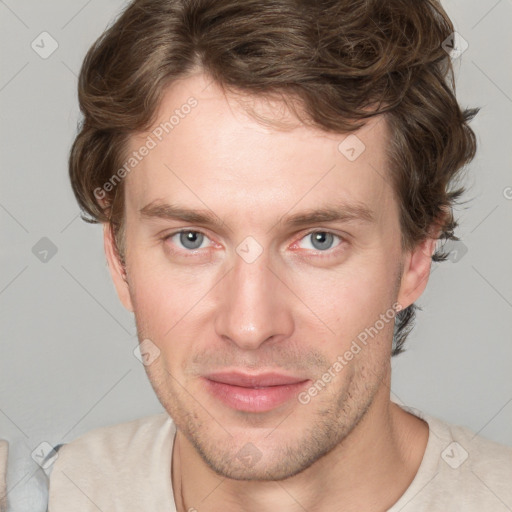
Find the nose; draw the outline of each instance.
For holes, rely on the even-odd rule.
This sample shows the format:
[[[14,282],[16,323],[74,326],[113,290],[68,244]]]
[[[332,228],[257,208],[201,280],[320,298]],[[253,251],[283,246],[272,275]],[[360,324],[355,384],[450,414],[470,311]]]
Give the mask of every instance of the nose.
[[[276,342],[290,337],[293,332],[294,326],[291,307],[292,293],[283,282],[285,276],[279,276],[278,272],[270,268],[265,251],[257,260],[250,263],[235,254],[234,266],[221,282],[217,292],[219,303],[215,320],[215,328],[217,335],[237,345],[241,350],[255,350],[265,343]]]

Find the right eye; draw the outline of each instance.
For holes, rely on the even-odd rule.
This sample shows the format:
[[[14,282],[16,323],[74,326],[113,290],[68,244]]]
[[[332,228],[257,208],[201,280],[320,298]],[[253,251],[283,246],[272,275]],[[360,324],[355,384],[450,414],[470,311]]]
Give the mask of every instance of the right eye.
[[[208,246],[209,244],[203,247],[203,243],[209,240],[207,236],[203,233],[199,231],[191,230],[180,230],[165,236],[164,240],[171,240],[174,245],[181,245],[181,248],[187,250],[187,252],[197,250]]]

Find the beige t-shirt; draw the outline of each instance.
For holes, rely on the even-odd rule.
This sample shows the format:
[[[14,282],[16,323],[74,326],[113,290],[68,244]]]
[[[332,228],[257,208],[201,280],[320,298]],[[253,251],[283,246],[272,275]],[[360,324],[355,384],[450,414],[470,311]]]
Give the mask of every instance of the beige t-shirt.
[[[129,422],[93,430],[61,448],[51,473],[48,512],[111,512],[176,511],[171,482],[172,450],[176,427],[166,412]],[[512,512],[512,448],[487,440],[460,426],[453,426],[413,408],[402,406],[407,411],[425,420],[429,425],[429,437],[425,453],[418,471],[409,488],[388,512]]]

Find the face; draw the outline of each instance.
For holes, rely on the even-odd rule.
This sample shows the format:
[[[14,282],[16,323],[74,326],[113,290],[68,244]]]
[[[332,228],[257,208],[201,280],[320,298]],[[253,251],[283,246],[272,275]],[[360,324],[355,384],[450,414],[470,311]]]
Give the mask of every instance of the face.
[[[373,118],[343,146],[344,134],[331,134],[302,125],[278,105],[256,98],[225,95],[201,73],[175,83],[165,93],[153,128],[130,139],[130,151],[137,151],[145,144],[151,147],[126,178],[126,281],[112,250],[112,240],[105,229],[107,253],[114,281],[123,304],[135,313],[139,339],[145,343],[152,362],[145,367],[156,394],[176,424],[210,468],[228,478],[276,480],[297,474],[334,448],[382,397],[382,382],[388,374],[396,303],[405,308],[423,292],[431,249],[401,253],[398,208],[385,171],[386,124],[382,118]],[[239,100],[261,115],[295,123],[286,130],[260,122],[249,116]],[[173,128],[161,129],[174,113]]]

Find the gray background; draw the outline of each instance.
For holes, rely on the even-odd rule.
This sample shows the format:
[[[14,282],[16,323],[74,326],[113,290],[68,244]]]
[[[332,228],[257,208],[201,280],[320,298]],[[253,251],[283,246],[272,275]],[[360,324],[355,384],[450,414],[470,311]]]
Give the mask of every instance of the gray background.
[[[0,3],[0,39],[1,63],[0,90],[1,162],[0,219],[2,231],[0,287],[1,342],[0,373],[0,437],[11,441],[8,485],[12,501],[19,503],[17,510],[37,510],[37,492],[33,490],[40,476],[30,453],[43,442],[53,445],[71,440],[91,429],[162,411],[134,350],[137,344],[133,319],[119,303],[104,259],[101,226],[82,223],[67,177],[67,155],[79,121],[76,94],[77,75],[86,50],[125,3],[118,0],[80,2],[11,0]],[[468,206],[457,210],[462,240],[448,262],[433,265],[429,286],[417,304],[422,307],[406,353],[393,360],[393,398],[455,424],[464,425],[490,439],[512,446],[512,267],[512,182],[510,140],[512,111],[511,40],[512,0],[452,0],[443,2],[457,29],[470,46],[455,62],[458,99],[462,106],[482,106],[482,110],[472,124],[478,139],[478,154],[467,172]],[[41,52],[51,49],[50,38],[39,35],[46,30],[59,45],[45,60],[30,46],[34,40]],[[47,237],[58,252],[40,253],[49,247]]]

